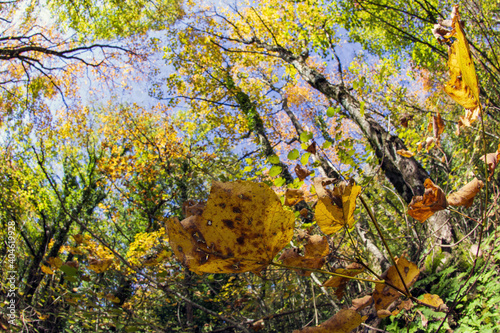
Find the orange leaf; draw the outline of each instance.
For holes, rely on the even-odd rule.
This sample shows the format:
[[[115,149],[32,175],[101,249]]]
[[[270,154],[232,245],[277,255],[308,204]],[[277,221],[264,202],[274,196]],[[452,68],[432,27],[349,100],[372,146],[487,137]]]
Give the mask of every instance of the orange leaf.
[[[482,181],[475,178],[473,180],[461,188],[456,192],[450,194],[447,199],[448,204],[454,206],[464,206],[468,208],[472,205],[474,198],[484,185]]]
[[[332,317],[318,326],[314,327],[306,327],[302,329],[298,330],[294,330],[293,333],[349,333],[367,319],[367,317],[363,317],[355,311],[350,309],[342,309]]]
[[[419,221],[423,222],[437,211],[445,209],[447,205],[446,197],[442,189],[435,185],[430,179],[426,179],[424,183],[425,191],[423,196],[414,196],[409,206],[408,214]]]
[[[400,149],[396,151],[396,153],[404,157],[409,158],[413,157],[415,155],[411,152],[403,149]]]

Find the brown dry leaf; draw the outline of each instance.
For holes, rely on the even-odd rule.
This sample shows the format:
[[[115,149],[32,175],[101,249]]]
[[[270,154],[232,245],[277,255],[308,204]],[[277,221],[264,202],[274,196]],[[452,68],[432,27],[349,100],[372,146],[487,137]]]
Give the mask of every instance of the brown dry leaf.
[[[466,109],[465,111],[465,115],[459,117],[458,126],[457,132],[459,133],[460,129],[463,127],[470,127],[472,123],[476,121],[477,120],[479,116],[481,111],[480,107],[476,107],[475,109]]]
[[[167,229],[171,247],[179,261],[197,274],[208,273],[239,273],[249,271],[258,271],[268,265],[277,253],[289,243],[293,236],[294,218],[293,212],[284,209],[276,193],[263,183],[256,183],[248,181],[227,182],[229,183],[214,182],[205,209],[201,215],[194,215],[180,222],[176,219],[167,220]]]
[[[299,215],[305,218],[308,216],[309,212],[310,211],[306,208],[302,208],[304,209],[301,209],[299,213],[301,214]]]
[[[392,315],[392,312],[389,311],[385,309],[381,309],[383,310],[378,310],[377,312],[377,316],[380,318],[384,318],[388,317]]]
[[[336,288],[335,294],[339,300],[343,297],[345,288],[350,279],[342,277],[337,276],[333,276],[326,281],[322,286]],[[335,273],[353,277],[363,272],[364,270],[363,266],[357,263],[353,263],[349,265],[344,269],[335,269]]]
[[[401,115],[400,120],[399,118],[401,126],[405,127],[406,129],[408,126],[408,124],[410,120],[413,120],[414,116],[407,113],[403,113],[405,114]]]
[[[304,256],[307,258],[314,258],[323,257],[329,254],[330,251],[327,237],[318,235],[313,235],[308,237],[307,242],[305,246],[305,252]]]
[[[395,266],[391,266],[381,277],[388,283],[403,291],[405,290],[404,284],[409,288],[415,283],[420,271],[416,265],[406,260],[407,259],[403,256],[396,260],[397,270]],[[375,304],[375,309],[378,310],[386,309],[391,303],[401,296],[400,292],[389,286],[384,284],[377,284],[373,293],[373,297]],[[398,273],[398,269],[403,278],[402,282]]]
[[[92,258],[88,260],[89,266],[87,267],[97,273],[102,273],[106,271],[111,265],[114,261],[111,259],[100,259]]]
[[[307,258],[300,255],[297,248],[285,249],[279,259],[283,262],[284,265],[296,267],[305,268],[305,269],[294,269],[299,275],[304,276],[310,276],[312,272],[306,269],[319,269],[323,266],[326,261],[324,257],[318,258]]]
[[[371,295],[368,295],[361,298],[354,299],[352,302],[352,306],[353,307],[349,308],[355,311],[359,311],[368,306],[373,302],[373,299]]]
[[[302,190],[296,189],[287,189],[285,193],[285,202],[284,202],[286,206],[293,206],[300,202],[304,200],[304,196],[303,198],[304,193]]]
[[[445,126],[444,121],[443,121],[441,116],[440,113],[437,113],[437,115],[433,117],[432,126],[433,124],[433,134],[434,136],[437,140],[439,142],[440,137],[443,132],[444,132]]]
[[[430,179],[426,179],[424,183],[425,191],[423,196],[414,196],[409,206],[408,214],[419,221],[423,222],[437,211],[442,210],[446,208],[448,204],[447,203],[446,197],[442,189],[435,185]]]
[[[313,140],[312,144],[307,147],[306,151],[312,154],[316,154],[316,144]]]
[[[428,294],[424,294],[424,296],[422,300],[422,302],[433,307],[437,308],[441,305],[444,304],[443,300],[437,295],[426,293]]]
[[[490,181],[494,173],[496,167],[498,163],[498,158],[500,155],[499,151],[498,151],[494,153],[490,153],[486,154],[486,160],[484,155],[480,157],[481,160],[486,163],[488,167],[488,171],[490,172],[488,179],[488,181]]]
[[[409,158],[413,157],[414,155],[415,154],[410,151],[409,151],[402,149],[400,149],[396,151],[396,153],[404,157]]]
[[[449,205],[456,206],[464,206],[468,208],[472,205],[474,198],[484,185],[484,183],[476,178],[473,179],[473,180],[461,188],[456,192],[452,193],[447,197],[447,201]]]
[[[296,174],[300,181],[301,181],[308,177],[308,176],[312,173],[305,168],[301,168],[303,167],[298,164],[297,164],[294,169]]]
[[[355,311],[350,309],[342,309],[332,317],[318,326],[314,327],[306,327],[302,329],[298,330],[294,330],[293,333],[349,333],[367,319],[367,317],[363,317]]]
[[[80,268],[79,267],[79,263],[76,261],[68,261],[64,263],[66,265],[70,267],[72,267],[76,269]]]
[[[334,179],[318,177],[314,179],[314,185],[319,199],[315,209],[315,217],[318,225],[323,233],[329,235],[338,231],[344,227],[351,228],[355,223],[353,215],[356,207],[355,203],[357,197],[361,191],[361,187],[355,184],[354,181],[346,182],[342,182],[336,185],[332,191],[323,187],[332,183]]]

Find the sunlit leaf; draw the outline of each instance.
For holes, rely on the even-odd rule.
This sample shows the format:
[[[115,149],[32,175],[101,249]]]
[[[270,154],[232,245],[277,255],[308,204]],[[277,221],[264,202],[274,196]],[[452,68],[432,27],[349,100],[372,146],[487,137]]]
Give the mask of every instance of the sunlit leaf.
[[[401,150],[397,150],[396,153],[404,157],[409,158],[413,157],[415,155],[410,151],[406,151],[408,150],[399,149]]]
[[[298,164],[297,164],[294,169],[295,172],[300,181],[301,181],[308,177],[308,176],[312,173],[305,168],[304,168]]]
[[[305,131],[300,134],[300,141],[304,143],[305,143],[312,139],[313,138],[313,134],[314,133]]]
[[[315,217],[318,225],[323,233],[328,235],[336,232],[344,227],[351,228],[355,223],[353,215],[356,207],[355,203],[357,197],[361,192],[361,187],[357,185],[352,181],[347,183],[343,182],[336,185],[333,190],[327,189],[323,187],[332,182],[332,179],[324,178],[314,178],[314,184],[318,197],[318,202],[315,209]]]
[[[290,160],[296,160],[300,155],[299,151],[296,149],[294,149],[288,153],[287,158]]]
[[[272,177],[279,175],[282,171],[282,167],[278,165],[273,165],[269,170],[269,176]]]
[[[175,219],[167,220],[167,227],[170,245],[179,261],[196,273],[238,273],[248,271],[258,271],[267,265],[281,249],[289,243],[293,235],[294,215],[291,211],[284,210],[278,197],[266,184],[247,181],[237,181],[228,183],[214,182],[204,211],[201,216],[192,216],[180,222]]]
[[[342,277],[337,276],[333,276],[326,281],[323,286],[327,287],[336,288],[335,294],[339,300],[343,297],[345,288],[350,279]],[[335,273],[353,277],[363,272],[365,270],[361,264],[353,263],[349,265],[344,269],[342,268],[335,269]]]
[[[41,265],[41,269],[43,273],[51,275],[55,274],[54,273],[50,267],[43,265]]]

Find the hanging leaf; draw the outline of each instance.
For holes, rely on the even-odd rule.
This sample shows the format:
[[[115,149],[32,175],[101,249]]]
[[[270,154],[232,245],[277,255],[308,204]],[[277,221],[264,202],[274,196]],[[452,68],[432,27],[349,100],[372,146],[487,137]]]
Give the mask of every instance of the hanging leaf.
[[[325,141],[322,145],[322,149],[329,149],[327,148],[331,147],[332,143],[331,141]]]
[[[303,191],[298,189],[287,189],[285,193],[285,205],[288,206],[293,206],[300,202],[304,200],[303,194],[304,195]]]
[[[500,155],[500,147],[499,145],[499,149],[497,152],[493,153],[488,153],[485,159],[484,155],[480,157],[481,160],[487,164],[489,173],[488,181],[490,181],[492,177],[494,174],[495,169],[498,163],[498,158]]]
[[[50,267],[43,265],[41,265],[41,269],[43,273],[51,275],[55,274],[54,273]]]
[[[309,132],[305,131],[300,134],[300,141],[304,143],[305,143],[312,139],[313,137],[313,136],[312,132]]]
[[[307,152],[301,157],[300,161],[303,166],[307,165],[309,161],[309,157],[311,156],[311,153]]]
[[[396,260],[397,270],[395,266],[391,266],[381,277],[388,283],[403,291],[405,290],[405,285],[409,288],[415,283],[420,272],[417,266],[409,261],[403,256]],[[388,285],[382,284],[377,284],[373,293],[374,304],[377,311],[386,309],[392,302],[401,296],[401,293]],[[401,274],[403,281],[401,279],[398,273],[398,269]]]
[[[326,113],[327,117],[332,117],[334,116],[336,111],[335,108],[331,107],[328,108]]]
[[[357,197],[361,192],[361,187],[356,185],[354,181],[346,182],[342,182],[336,185],[333,190],[327,189],[324,186],[332,183],[336,179],[322,178],[314,178],[314,185],[319,199],[315,209],[315,217],[318,225],[323,233],[329,235],[338,231],[344,227],[351,228],[355,223],[353,215],[355,208],[355,202]]]
[[[280,160],[278,156],[276,155],[272,155],[268,157],[268,159],[269,163],[274,164],[279,164],[280,162]]]
[[[322,286],[336,288],[335,294],[339,300],[343,297],[345,288],[350,279],[342,277],[337,276],[333,276],[326,281]],[[357,263],[353,263],[349,265],[344,269],[340,268],[334,270],[334,272],[340,274],[353,277],[363,272],[364,270],[363,266]]]
[[[447,201],[449,205],[456,206],[464,206],[468,208],[472,205],[474,198],[484,185],[484,183],[476,178],[473,179],[473,180],[461,188],[456,192],[452,193],[447,197]]]
[[[268,175],[271,177],[274,177],[278,175],[282,172],[282,167],[277,165],[273,165],[269,170],[269,171]]]
[[[300,155],[299,151],[296,149],[294,149],[288,153],[287,158],[290,160],[296,160]]]
[[[89,264],[88,268],[92,270],[97,273],[102,273],[104,272],[110,267],[113,262],[113,260],[109,259],[102,259],[91,258],[88,262]]]
[[[433,116],[432,127],[433,125],[433,134],[437,141],[439,141],[441,135],[444,131],[445,127],[444,121],[443,121],[441,116],[439,112],[438,112],[436,116]]]
[[[359,311],[368,306],[373,302],[373,297],[370,295],[368,295],[361,298],[359,298],[352,300],[352,305],[350,309],[354,310],[355,311]]]
[[[409,123],[409,121],[413,120],[414,116],[407,113],[405,113],[401,115],[399,120],[402,127],[407,128]]]
[[[238,181],[228,183],[214,182],[204,211],[201,216],[192,216],[180,222],[176,219],[167,220],[167,229],[171,246],[178,260],[192,271],[198,274],[205,273],[239,273],[249,271],[258,271],[267,265],[281,249],[289,243],[293,235],[294,215],[291,211],[284,210],[278,197],[266,184],[247,181]]]
[[[312,272],[306,269],[319,269],[323,266],[326,261],[324,257],[307,258],[299,254],[298,248],[288,248],[290,249],[285,249],[279,259],[283,262],[284,265],[295,267],[305,268],[304,270],[300,269],[294,269],[299,275],[304,276],[310,276]]]
[[[350,309],[342,309],[332,317],[318,326],[314,327],[306,327],[299,330],[294,330],[293,333],[349,333],[364,322],[368,317],[363,317],[355,311]]]
[[[435,185],[430,179],[426,179],[424,183],[425,191],[423,196],[414,196],[409,206],[408,214],[417,220],[423,222],[426,220],[436,212],[442,210],[446,208],[448,204],[447,203],[446,197],[442,189]]]
[[[313,140],[312,144],[307,147],[306,151],[312,154],[316,154],[316,144]]]
[[[294,169],[295,172],[300,181],[301,181],[308,177],[308,176],[312,173],[305,168],[303,168],[298,164],[297,164]]]
[[[330,251],[327,237],[322,236],[318,235],[312,235],[307,237],[307,242],[305,246],[305,252],[304,256],[307,258],[323,257],[329,254]]]

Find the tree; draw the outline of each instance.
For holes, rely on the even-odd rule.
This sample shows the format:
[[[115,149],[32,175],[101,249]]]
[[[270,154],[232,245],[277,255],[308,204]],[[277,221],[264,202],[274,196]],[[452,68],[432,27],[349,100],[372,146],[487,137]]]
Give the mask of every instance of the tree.
[[[169,1],[126,3],[49,2],[49,8],[58,14],[56,26],[42,20],[35,3],[29,3],[24,25],[8,27],[15,38],[6,39],[0,52],[5,66],[2,103],[7,111],[3,119],[0,208],[2,257],[10,253],[12,223],[18,236],[14,245],[21,255],[14,260],[22,291],[12,298],[21,315],[0,317],[1,328],[34,331],[156,331],[211,332],[234,331],[299,332],[380,328],[390,331],[408,330],[475,329],[480,325],[493,329],[497,268],[492,218],[497,215],[498,177],[494,178],[498,155],[494,88],[484,82],[495,79],[495,51],[484,46],[497,42],[490,5],[468,3],[457,12],[474,25],[462,26],[471,44],[473,59],[480,59],[473,70],[456,15],[453,22],[445,22],[453,6],[424,1],[389,4],[375,0],[362,2],[272,1],[223,10]],[[128,102],[122,93],[143,85],[146,75],[157,103]],[[349,63],[342,54],[342,41],[348,37],[366,49]],[[13,17],[21,2],[3,6],[3,18]],[[481,89],[476,91],[469,75],[477,71]],[[479,106],[463,112],[463,101]],[[466,299],[477,288],[482,297]],[[2,269],[3,281],[12,274]],[[33,31],[25,29],[39,20]],[[480,122],[474,118],[484,109]],[[163,55],[167,65],[157,61]],[[0,293],[10,295],[6,286]]]

